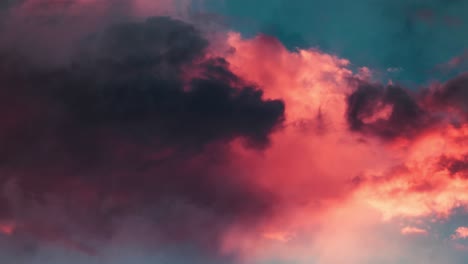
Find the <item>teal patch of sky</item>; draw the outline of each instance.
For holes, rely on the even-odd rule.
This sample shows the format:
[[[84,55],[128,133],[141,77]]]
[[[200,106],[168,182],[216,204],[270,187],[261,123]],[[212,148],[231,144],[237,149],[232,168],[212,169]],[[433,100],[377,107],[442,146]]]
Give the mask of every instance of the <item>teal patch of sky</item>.
[[[204,0],[202,8],[206,11],[222,14],[230,26],[248,38],[261,32],[278,37],[289,49],[312,47],[349,59],[356,66],[367,66],[384,74],[388,78],[408,84],[421,84],[434,79],[446,79],[454,76],[462,70],[442,71],[436,67],[463,53],[468,46],[468,1],[458,0],[332,0],[325,1],[310,0]]]

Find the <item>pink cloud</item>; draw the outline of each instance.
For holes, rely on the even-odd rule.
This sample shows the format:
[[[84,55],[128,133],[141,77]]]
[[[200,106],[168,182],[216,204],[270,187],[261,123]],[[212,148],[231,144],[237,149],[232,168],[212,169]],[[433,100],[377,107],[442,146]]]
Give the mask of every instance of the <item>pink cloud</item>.
[[[450,237],[454,240],[460,239],[464,239],[468,238],[468,227],[465,227],[461,226],[456,229],[454,234]]]
[[[428,231],[422,228],[415,227],[411,226],[407,226],[401,229],[401,234],[404,235],[427,235],[428,233]]]

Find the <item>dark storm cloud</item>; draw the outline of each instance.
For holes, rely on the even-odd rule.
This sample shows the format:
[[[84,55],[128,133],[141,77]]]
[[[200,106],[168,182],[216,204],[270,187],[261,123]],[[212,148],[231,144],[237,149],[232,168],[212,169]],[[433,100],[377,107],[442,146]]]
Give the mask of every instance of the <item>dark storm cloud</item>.
[[[356,88],[347,98],[347,120],[351,130],[373,135],[390,140],[398,138],[413,138],[437,125],[448,124],[457,129],[468,121],[468,74],[465,72],[443,83],[434,83],[427,87],[423,87],[416,92],[401,86],[384,86],[378,83],[372,83],[360,80],[356,81]]]
[[[432,89],[426,92],[425,97],[426,100],[435,107],[446,109],[452,108],[457,110],[464,114],[468,114],[468,73],[465,72],[452,79],[441,85],[436,86]]]
[[[263,101],[262,92],[255,87],[243,85],[241,81],[229,71],[227,63],[221,58],[208,60],[196,66],[202,76],[189,80],[187,84],[182,80],[184,73],[182,69],[196,59],[200,59],[207,44],[193,28],[182,23],[162,18],[153,18],[142,24],[125,24],[114,27],[103,36],[103,45],[97,49],[97,61],[78,63],[65,72],[60,72],[49,87],[56,86],[60,99],[64,99],[67,112],[73,113],[73,119],[81,121],[83,126],[102,125],[129,126],[138,129],[140,124],[147,133],[158,135],[162,140],[193,145],[203,144],[210,141],[234,138],[238,136],[244,136],[254,144],[263,145],[267,143],[268,135],[281,119],[284,107],[280,101]],[[58,82],[62,76],[63,82]]]
[[[0,116],[2,120],[0,136],[0,182],[8,187],[1,204],[2,215],[18,222],[23,229],[40,237],[51,236],[72,245],[80,245],[67,239],[78,229],[84,234],[109,236],[116,220],[132,213],[144,215],[166,239],[191,239],[214,245],[218,232],[223,226],[242,221],[253,223],[255,219],[268,215],[273,203],[273,197],[243,180],[245,175],[236,175],[235,170],[229,167],[229,149],[225,143],[237,138],[243,138],[251,147],[262,148],[268,145],[270,135],[283,121],[284,104],[280,101],[263,99],[261,90],[246,83],[230,71],[227,62],[222,58],[206,59],[207,41],[196,28],[184,22],[165,17],[154,17],[142,22],[128,22],[115,24],[104,31],[88,35],[66,63],[44,66],[27,55],[39,51],[0,50]]]
[[[347,97],[347,119],[350,126],[351,130],[374,134],[385,139],[393,139],[399,137],[405,137],[410,138],[416,136],[424,127],[428,125],[428,114],[419,106],[417,102],[409,92],[403,88],[391,85],[386,87],[376,84],[359,81],[357,89]],[[379,117],[375,116],[380,112],[389,111],[389,113]]]

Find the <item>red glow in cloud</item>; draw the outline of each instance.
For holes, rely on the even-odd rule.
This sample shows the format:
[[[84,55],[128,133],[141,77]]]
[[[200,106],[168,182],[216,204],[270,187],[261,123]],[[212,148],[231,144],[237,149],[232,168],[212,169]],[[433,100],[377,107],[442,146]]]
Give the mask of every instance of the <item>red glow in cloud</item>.
[[[12,235],[16,228],[16,225],[14,223],[6,222],[1,223],[0,221],[0,233],[7,235]]]

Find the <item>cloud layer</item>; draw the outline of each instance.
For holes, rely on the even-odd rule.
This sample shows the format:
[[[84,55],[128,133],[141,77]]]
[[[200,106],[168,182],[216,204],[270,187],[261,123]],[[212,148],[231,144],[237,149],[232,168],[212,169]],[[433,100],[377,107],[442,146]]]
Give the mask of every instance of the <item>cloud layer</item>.
[[[448,246],[464,237],[463,227],[442,235],[432,228],[435,222],[449,219],[468,204],[467,100],[467,73],[462,73],[446,82],[434,82],[417,90],[398,84],[381,84],[372,69],[363,67],[356,70],[350,61],[317,49],[288,50],[278,39],[265,35],[245,38],[241,34],[210,26],[210,16],[196,16],[186,2],[151,4],[145,1],[121,1],[117,4],[93,1],[21,1],[4,8],[0,31],[6,37],[0,40],[0,186],[0,251],[4,260],[17,263],[58,263],[71,255],[79,263],[114,263],[168,261],[178,263],[250,263],[276,261],[304,263],[395,263],[402,260],[413,263],[439,262],[458,263],[450,248],[438,247],[439,258],[432,258],[412,244],[405,250],[402,245],[410,239],[422,248],[447,241]]]

